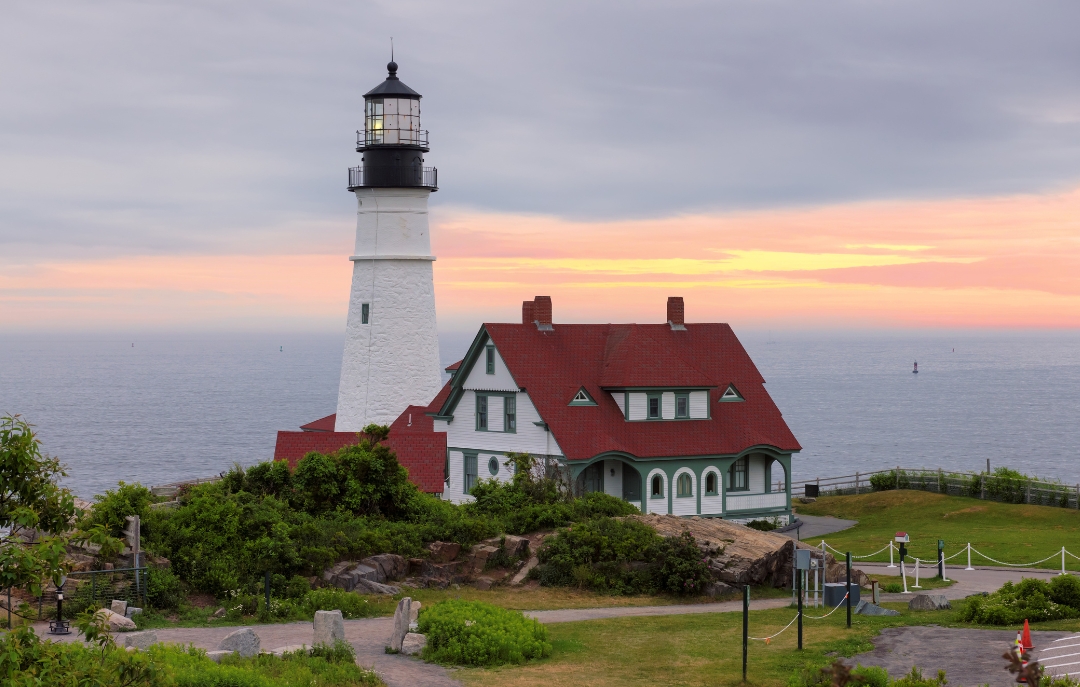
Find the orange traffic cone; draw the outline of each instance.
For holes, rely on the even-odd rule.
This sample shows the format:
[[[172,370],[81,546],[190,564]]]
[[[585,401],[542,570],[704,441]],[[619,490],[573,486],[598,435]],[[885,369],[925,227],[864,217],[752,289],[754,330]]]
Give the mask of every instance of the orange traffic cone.
[[[1023,628],[1021,641],[1023,649],[1026,651],[1033,648],[1029,626],[1028,619],[1025,619]]]

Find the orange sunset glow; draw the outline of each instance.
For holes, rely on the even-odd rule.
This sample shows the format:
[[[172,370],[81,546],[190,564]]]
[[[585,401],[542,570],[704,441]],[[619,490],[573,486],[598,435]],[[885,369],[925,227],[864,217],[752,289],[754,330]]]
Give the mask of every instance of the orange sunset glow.
[[[542,293],[554,297],[556,321],[651,321],[661,319],[665,296],[680,295],[687,299],[687,319],[769,327],[866,326],[1080,327],[1080,189],[1057,194],[957,200],[874,202],[770,211],[704,214],[630,221],[581,222],[554,218],[439,208],[433,210],[435,281],[440,329],[465,331],[481,321],[515,320],[522,300]],[[341,252],[304,254],[137,256],[8,265],[0,273],[0,317],[34,328],[87,327],[319,328],[335,330],[344,326],[351,267],[347,259],[353,227],[341,220]]]

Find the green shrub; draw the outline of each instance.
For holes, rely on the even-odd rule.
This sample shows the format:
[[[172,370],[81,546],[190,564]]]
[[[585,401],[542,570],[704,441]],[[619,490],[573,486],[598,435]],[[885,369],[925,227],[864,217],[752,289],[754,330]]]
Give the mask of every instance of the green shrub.
[[[764,519],[766,520],[759,519],[751,521],[745,524],[747,527],[761,531],[772,531],[776,529],[780,526],[777,518]]]
[[[550,656],[552,648],[547,639],[546,628],[536,620],[524,616],[521,612],[504,609],[487,603],[449,600],[422,609],[418,618],[419,632],[427,636],[427,644],[423,652],[424,659],[441,663],[459,665],[490,666],[510,663],[520,664],[530,660]]]
[[[961,621],[991,625],[1012,625],[1020,623],[1025,619],[1034,622],[1074,618],[1080,617],[1080,608],[1054,599],[1075,600],[1076,583],[1068,581],[1070,576],[1055,578],[1051,584],[1034,578],[1023,579],[1018,585],[1008,581],[997,591],[989,595],[968,597],[967,602],[959,617]]]
[[[897,489],[897,474],[894,470],[889,472],[871,474],[870,481],[871,486],[874,491],[884,491]]]
[[[106,636],[99,641],[97,646],[89,646],[80,642],[62,643],[43,641],[28,627],[24,626],[0,635],[0,683],[7,685],[48,685],[52,687],[114,687],[121,684],[130,687],[151,687],[167,682],[169,673],[167,667],[143,653],[129,654],[126,650],[118,649]]]
[[[850,671],[853,676],[861,680],[863,685],[867,687],[889,687],[889,679],[888,674],[885,668],[878,666],[866,666],[858,665]]]
[[[372,617],[377,613],[365,597],[336,588],[322,588],[309,591],[303,599],[303,606],[307,617],[313,617],[315,611],[340,609],[344,618],[349,619]]]
[[[944,687],[947,683],[946,674],[944,670],[938,670],[936,678],[923,677],[922,672],[917,666],[913,666],[908,674],[892,683],[892,687]]]
[[[887,593],[903,593],[903,587],[901,583],[891,582],[893,583],[888,583],[883,586],[883,591]]]
[[[147,572],[146,587],[146,596],[147,604],[152,608],[164,610],[176,610],[187,600],[182,581],[169,569],[150,568]]]
[[[613,594],[636,594],[662,592],[691,595],[700,594],[712,579],[706,561],[692,536],[687,532],[678,538],[668,539],[661,537],[650,527],[636,520],[600,517],[578,523],[546,541],[538,553],[540,563],[532,574],[544,586],[575,586]]]
[[[95,496],[95,502],[85,520],[85,528],[101,524],[112,537],[122,537],[127,524],[126,517],[136,515],[145,520],[150,512],[150,506],[155,500],[149,489],[138,483],[130,484],[120,481],[116,490],[108,490],[102,495]]]

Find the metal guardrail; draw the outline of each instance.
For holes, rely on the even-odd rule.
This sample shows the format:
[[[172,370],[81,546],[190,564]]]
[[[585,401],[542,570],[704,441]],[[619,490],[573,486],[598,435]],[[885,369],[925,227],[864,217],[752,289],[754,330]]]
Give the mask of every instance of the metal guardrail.
[[[1080,484],[1072,485],[1041,480],[1004,478],[988,472],[980,473],[928,468],[904,468],[899,466],[895,468],[848,475],[792,481],[792,496],[805,491],[807,486],[815,487],[819,495],[846,495],[866,493],[875,490],[872,480],[880,485],[884,482],[891,489],[912,489],[1003,502],[1053,506],[1080,509]]]
[[[437,175],[437,168],[433,167],[378,165],[368,165],[349,168],[348,173],[348,190],[366,187],[417,187],[437,190],[438,186]]]
[[[412,145],[429,148],[429,130],[419,130],[407,128],[381,128],[368,131],[357,130],[357,136],[356,149],[358,153],[367,146],[380,145]]]
[[[148,567],[69,572],[64,587],[64,599],[63,614],[65,619],[70,619],[88,608],[108,605],[114,600],[123,600],[142,608],[146,608],[147,598]],[[54,620],[56,615],[58,589],[50,588],[30,601],[13,599],[10,606],[6,605],[11,594],[5,594],[0,600],[5,609],[0,613],[5,619],[8,607],[14,613],[31,620]]]

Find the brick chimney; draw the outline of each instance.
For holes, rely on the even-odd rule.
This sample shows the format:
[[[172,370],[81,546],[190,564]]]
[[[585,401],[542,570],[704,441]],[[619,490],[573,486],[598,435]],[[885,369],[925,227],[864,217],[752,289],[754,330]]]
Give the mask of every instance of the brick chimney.
[[[535,296],[532,308],[532,317],[540,331],[552,331],[552,302],[550,296]]]
[[[667,321],[672,330],[681,331],[685,331],[684,312],[684,303],[682,297],[668,297],[667,302]]]
[[[533,310],[534,302],[530,300],[522,302],[522,324],[532,324],[534,321]]]

